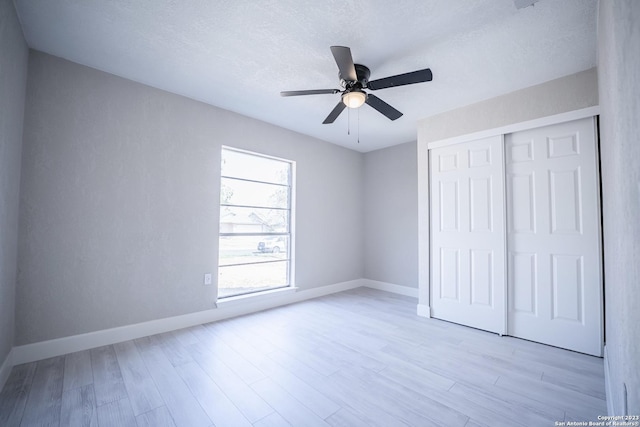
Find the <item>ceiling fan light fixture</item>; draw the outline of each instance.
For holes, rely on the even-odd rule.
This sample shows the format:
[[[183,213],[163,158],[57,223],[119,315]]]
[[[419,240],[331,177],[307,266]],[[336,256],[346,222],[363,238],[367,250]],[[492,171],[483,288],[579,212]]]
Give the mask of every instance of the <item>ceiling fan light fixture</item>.
[[[359,91],[351,91],[346,93],[342,96],[342,100],[345,105],[350,108],[358,108],[362,106],[365,102],[367,97],[366,93]]]

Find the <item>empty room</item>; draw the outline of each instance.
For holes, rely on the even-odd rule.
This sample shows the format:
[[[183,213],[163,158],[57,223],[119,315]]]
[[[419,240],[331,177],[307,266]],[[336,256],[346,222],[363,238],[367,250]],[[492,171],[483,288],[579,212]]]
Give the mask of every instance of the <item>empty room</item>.
[[[640,2],[636,0],[400,0],[307,1],[279,0],[0,0],[0,426],[173,426],[177,427],[296,426],[640,426],[640,49]]]

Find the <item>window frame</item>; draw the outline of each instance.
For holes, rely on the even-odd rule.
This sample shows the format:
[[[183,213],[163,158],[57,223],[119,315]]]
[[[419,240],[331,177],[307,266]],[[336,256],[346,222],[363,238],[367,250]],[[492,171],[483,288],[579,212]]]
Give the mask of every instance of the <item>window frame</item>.
[[[261,265],[273,263],[286,263],[286,284],[274,286],[238,293],[220,296],[220,282],[217,283],[217,297],[219,301],[241,297],[256,295],[295,287],[295,264],[294,260],[295,246],[294,232],[295,226],[295,188],[296,162],[292,160],[226,145],[222,145],[220,151],[220,194],[218,208],[220,214],[223,208],[265,209],[280,210],[288,212],[287,231],[269,232],[221,232],[222,216],[218,218],[218,275],[222,268],[235,266],[250,265]],[[287,241],[286,258],[276,260],[222,264],[220,257],[220,245],[222,237],[263,237],[261,236],[278,238],[284,236]],[[222,161],[225,151],[230,151],[260,158],[282,162],[288,164],[288,183],[284,184],[241,177],[224,175],[222,168]],[[287,188],[288,207],[257,206],[257,205],[222,203],[222,186],[225,179],[252,183],[272,185]]]

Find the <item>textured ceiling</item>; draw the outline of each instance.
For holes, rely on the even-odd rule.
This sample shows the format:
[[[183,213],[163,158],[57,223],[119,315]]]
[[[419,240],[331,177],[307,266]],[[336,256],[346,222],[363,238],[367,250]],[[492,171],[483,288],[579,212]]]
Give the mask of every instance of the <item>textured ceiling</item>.
[[[541,0],[529,7],[517,9],[513,0],[86,0],[14,0],[29,47],[88,66],[249,116],[359,151],[367,151],[416,140],[416,122],[422,118],[596,66],[596,0]],[[376,95],[405,114],[393,123],[367,105],[357,110],[345,110],[333,125],[321,123],[338,101],[340,94],[282,98],[278,93],[283,90],[339,88],[337,69],[329,48],[332,44],[350,47],[355,61],[371,68],[371,80],[428,67],[433,71],[433,82],[375,91]],[[349,119],[351,134],[347,134]]]

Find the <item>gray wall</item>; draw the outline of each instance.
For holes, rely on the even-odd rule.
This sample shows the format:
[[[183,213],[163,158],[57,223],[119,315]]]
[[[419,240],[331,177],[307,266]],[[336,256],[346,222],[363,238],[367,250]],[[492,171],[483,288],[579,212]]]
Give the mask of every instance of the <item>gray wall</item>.
[[[417,288],[418,284],[418,216],[416,143],[413,142],[366,153],[364,159],[364,180],[365,184],[364,203],[364,278]]]
[[[454,110],[429,117],[420,121],[418,125],[418,141],[423,142],[430,142],[527,121],[539,118],[598,105],[597,72],[596,67],[581,72],[550,81]]]
[[[213,308],[216,286],[203,287],[203,273],[217,271],[220,146],[224,144],[297,161],[296,283],[302,290],[363,277],[362,239],[363,163],[362,154],[178,96],[38,52],[30,51],[21,187],[19,254],[19,280],[16,315],[16,346],[55,338]]]
[[[599,6],[598,39],[599,85],[601,112],[600,120],[605,269],[605,310],[607,359],[609,363],[611,391],[607,398],[613,406],[616,415],[624,415],[624,384],[628,392],[628,414],[640,415],[640,165],[640,3],[636,0],[601,0]]]
[[[11,0],[0,0],[0,367],[14,344],[14,325],[17,255],[18,223],[19,192],[20,186],[20,163],[22,147],[22,135],[27,69],[28,49]]]

